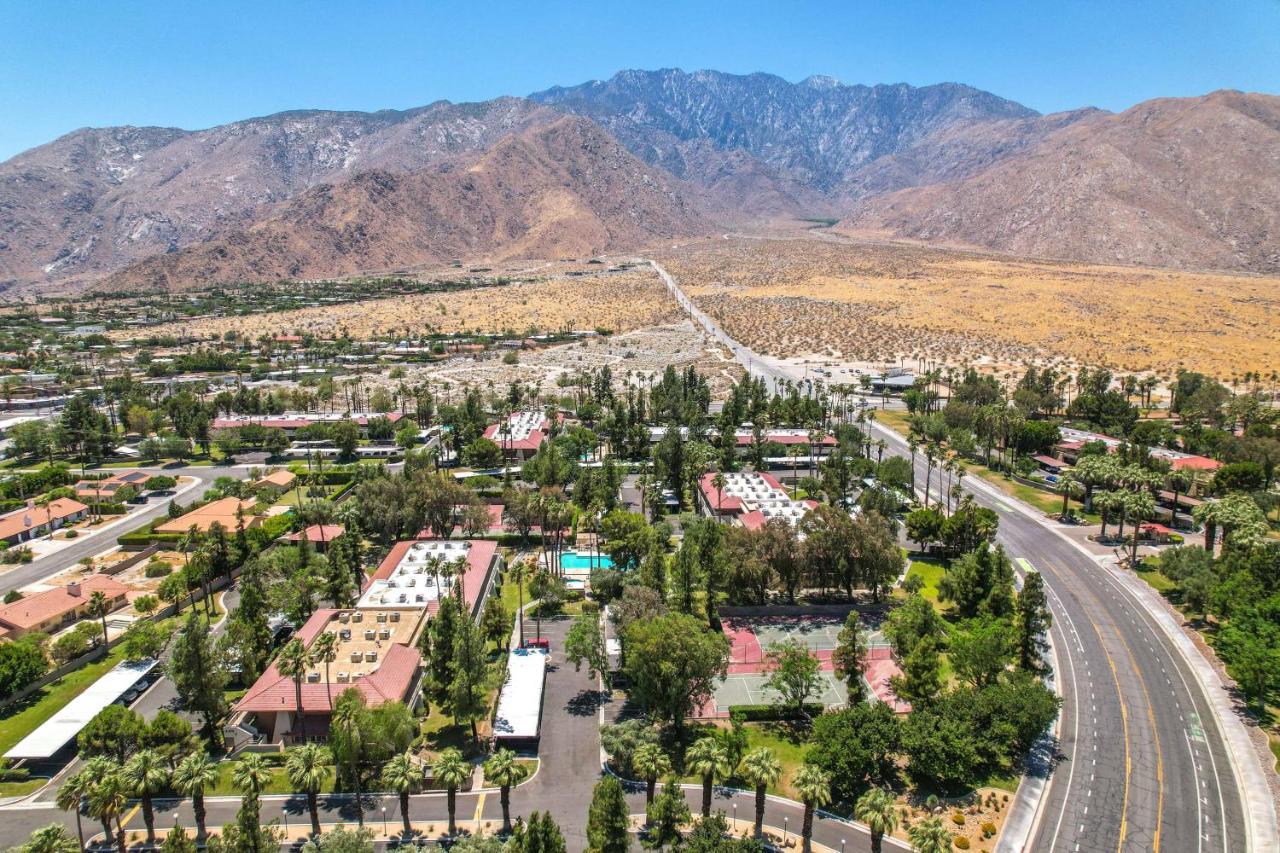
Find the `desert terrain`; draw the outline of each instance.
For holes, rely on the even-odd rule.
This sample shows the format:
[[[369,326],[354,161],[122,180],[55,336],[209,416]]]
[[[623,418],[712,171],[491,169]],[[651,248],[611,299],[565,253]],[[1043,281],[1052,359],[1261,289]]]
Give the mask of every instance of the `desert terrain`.
[[[1274,371],[1280,349],[1280,278],[1025,260],[1000,255],[933,249],[905,243],[862,242],[817,232],[807,238],[757,239],[734,236],[690,243],[656,253],[656,257],[705,311],[715,317],[730,335],[757,350],[784,358],[808,358],[849,363],[885,364],[905,359],[956,365],[1085,364],[1170,377],[1179,369],[1194,369],[1228,380],[1247,371]]]

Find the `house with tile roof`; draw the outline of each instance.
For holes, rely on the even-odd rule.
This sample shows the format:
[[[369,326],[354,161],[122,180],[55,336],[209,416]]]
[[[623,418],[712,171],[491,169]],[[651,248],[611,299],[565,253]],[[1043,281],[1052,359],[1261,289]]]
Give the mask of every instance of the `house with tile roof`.
[[[80,581],[73,581],[64,586],[26,596],[0,608],[0,628],[4,629],[6,638],[15,639],[35,631],[50,634],[61,631],[87,616],[93,594],[101,592],[106,600],[109,612],[125,605],[128,587],[108,575],[94,574]]]
[[[90,508],[84,504],[69,498],[59,498],[49,502],[47,506],[40,506],[32,502],[26,507],[15,510],[0,516],[0,540],[10,546],[37,538],[61,527],[84,518]]]

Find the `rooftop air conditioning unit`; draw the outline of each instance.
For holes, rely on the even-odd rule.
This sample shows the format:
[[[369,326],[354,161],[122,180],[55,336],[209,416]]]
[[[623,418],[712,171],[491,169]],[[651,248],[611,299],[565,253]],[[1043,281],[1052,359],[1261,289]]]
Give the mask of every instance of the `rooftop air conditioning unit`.
[[[400,621],[400,612],[392,612],[389,617],[391,622],[396,622]]]
[[[343,629],[339,635],[342,640],[351,640],[351,633],[350,629]]]
[[[377,622],[386,622],[386,614],[380,611],[376,616]]]
[[[339,621],[344,624],[348,623],[352,615],[346,612],[340,612],[338,616]]]
[[[350,679],[349,673],[345,672],[339,672],[337,675],[337,682],[342,683],[347,683]]]
[[[370,650],[365,653],[365,658],[366,662],[376,662],[378,657],[378,652],[375,650]]]
[[[367,629],[364,633],[364,638],[367,640],[371,640],[374,638],[375,632],[373,629]]]
[[[386,640],[390,638],[391,634],[390,630],[384,628],[380,633],[380,639]]]
[[[317,670],[317,672],[311,672],[307,674],[307,679],[308,683],[316,683],[320,681],[320,674]]]
[[[352,614],[352,621],[357,623],[362,622],[363,618],[363,614],[358,611]]]
[[[361,659],[361,652],[357,650],[351,652],[351,662],[359,662]]]

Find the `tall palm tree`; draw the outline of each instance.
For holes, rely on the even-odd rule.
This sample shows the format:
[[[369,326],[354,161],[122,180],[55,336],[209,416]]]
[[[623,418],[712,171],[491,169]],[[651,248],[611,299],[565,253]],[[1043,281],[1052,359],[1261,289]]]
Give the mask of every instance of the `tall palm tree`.
[[[939,817],[930,817],[910,827],[908,831],[909,840],[915,849],[916,853],[949,853],[952,849],[952,836]]]
[[[1070,472],[1064,472],[1059,475],[1057,483],[1055,485],[1055,490],[1061,493],[1063,498],[1062,509],[1060,515],[1066,517],[1068,513],[1069,505],[1069,499],[1073,496],[1077,489],[1077,480],[1074,474]]]
[[[358,827],[364,828],[364,808],[361,773],[361,767],[363,756],[363,742],[369,733],[365,730],[365,707],[363,702],[353,702],[337,706],[333,714],[330,727],[331,739],[334,732],[340,733],[344,741],[350,745],[349,754],[336,756],[341,760],[350,762],[355,789],[355,797],[357,808]]]
[[[464,758],[460,750],[450,747],[441,752],[432,768],[433,777],[436,782],[445,786],[447,794],[448,826],[448,835],[452,838],[456,833],[456,797],[458,788],[468,780],[472,773],[472,767]]]
[[[519,631],[519,647],[524,648],[524,629],[523,625],[524,591],[523,587],[531,572],[536,569],[536,564],[532,559],[513,564],[508,570],[509,579],[517,584],[518,600],[518,608],[517,612]]]
[[[755,786],[755,813],[753,833],[756,838],[762,838],[762,832],[767,792],[767,788],[781,777],[782,767],[774,752],[767,747],[758,747],[748,752],[742,763],[742,775]]]
[[[89,597],[86,608],[86,612],[92,617],[100,619],[102,632],[102,641],[104,646],[108,644],[107,624],[105,618],[106,614],[110,611],[109,605],[105,595],[102,591],[95,591]]]
[[[88,814],[101,822],[104,829],[104,840],[110,840],[112,836],[112,826],[113,820],[115,825],[114,834],[118,853],[126,853],[127,845],[121,817],[129,799],[128,786],[117,769],[108,762],[107,769],[101,775],[97,776],[89,795]]]
[[[484,769],[485,779],[499,785],[501,806],[503,814],[503,834],[511,834],[510,810],[510,788],[524,780],[528,773],[527,768],[517,762],[515,752],[504,748],[498,750],[485,762]]]
[[[811,853],[811,840],[814,814],[816,809],[829,803],[831,799],[829,774],[815,765],[806,763],[798,769],[792,783],[799,794],[804,805],[804,814],[802,828],[802,853]]]
[[[147,845],[154,845],[155,839],[153,796],[164,788],[169,782],[169,772],[168,768],[158,753],[150,749],[144,749],[134,754],[123,768],[124,778],[132,794],[139,797],[147,834]]]
[[[285,767],[286,775],[293,789],[305,793],[314,838],[321,834],[318,809],[318,794],[328,779],[329,769],[332,757],[328,749],[316,743],[307,743],[286,752]]]
[[[202,750],[188,755],[177,765],[172,778],[172,785],[177,793],[191,797],[194,816],[197,829],[197,842],[203,844],[207,837],[204,791],[216,785],[219,775],[218,765]]]
[[[329,710],[332,711],[333,707],[330,673],[330,664],[336,660],[338,652],[338,639],[336,634],[326,630],[315,641],[312,645],[310,651],[314,663],[322,663],[325,668],[325,674],[326,690]]]
[[[55,801],[58,808],[64,811],[74,811],[80,848],[84,849],[84,836],[81,818],[87,797],[92,789],[93,779],[89,773],[83,770],[69,777],[60,787],[57,792]]]
[[[288,642],[281,651],[276,663],[277,669],[281,674],[293,680],[295,689],[295,704],[296,718],[299,728],[299,738],[304,743],[306,739],[306,723],[302,700],[302,683],[313,663],[311,654],[297,637]]]
[[[422,789],[424,781],[423,770],[413,760],[410,752],[404,752],[393,757],[384,767],[382,777],[383,784],[398,794],[403,827],[403,835],[407,839],[412,831],[409,813],[410,796]]]
[[[246,797],[256,800],[270,781],[271,777],[271,772],[264,758],[260,754],[249,753],[237,762],[232,774],[232,782],[235,788],[242,792]]]
[[[866,824],[871,835],[871,853],[881,853],[883,836],[891,833],[897,828],[899,820],[893,797],[887,790],[880,788],[870,788],[860,796],[855,805],[854,818]]]
[[[635,771],[646,783],[646,805],[651,804],[654,798],[657,780],[671,772],[671,763],[669,758],[659,745],[652,743],[644,743],[636,751],[632,760],[632,765]]]
[[[728,753],[724,746],[716,737],[704,737],[693,744],[686,753],[685,760],[687,770],[701,777],[703,786],[702,799],[702,817],[710,817],[713,786],[716,780],[726,778],[733,770]]]

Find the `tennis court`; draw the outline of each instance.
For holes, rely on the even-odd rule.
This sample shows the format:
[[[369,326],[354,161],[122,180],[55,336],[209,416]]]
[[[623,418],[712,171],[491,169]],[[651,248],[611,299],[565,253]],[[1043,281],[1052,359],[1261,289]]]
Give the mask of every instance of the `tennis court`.
[[[838,644],[838,636],[844,622],[844,618],[823,614],[807,614],[800,616],[734,616],[723,620],[722,627],[731,644],[730,661],[730,674],[742,674],[762,671],[767,667],[769,650],[772,646],[790,641],[797,641],[818,658],[824,670],[831,670],[831,652]],[[867,643],[873,647],[886,644],[880,631],[872,629],[867,632]]]
[[[727,716],[731,706],[750,704],[774,704],[780,699],[776,693],[765,686],[769,676],[765,674],[730,674],[718,685],[714,693],[714,703],[716,716]],[[820,695],[815,695],[810,701],[819,702],[828,707],[846,704],[848,697],[847,687],[828,670],[820,673],[824,686]]]

